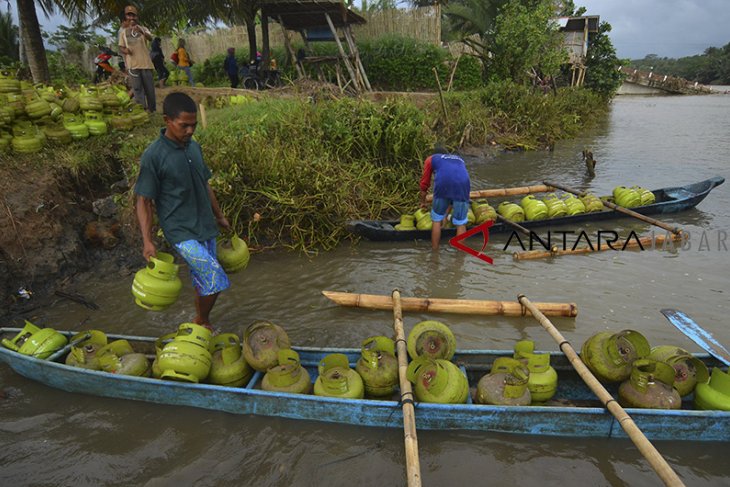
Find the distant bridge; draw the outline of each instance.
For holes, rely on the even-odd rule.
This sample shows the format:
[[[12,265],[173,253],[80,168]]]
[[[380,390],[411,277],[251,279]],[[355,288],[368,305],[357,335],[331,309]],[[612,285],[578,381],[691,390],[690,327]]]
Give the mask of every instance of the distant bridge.
[[[692,82],[682,78],[659,74],[652,72],[640,71],[632,68],[620,67],[619,70],[627,75],[622,86],[618,91],[618,94],[630,95],[659,94],[709,94],[714,92],[709,88],[696,82]]]

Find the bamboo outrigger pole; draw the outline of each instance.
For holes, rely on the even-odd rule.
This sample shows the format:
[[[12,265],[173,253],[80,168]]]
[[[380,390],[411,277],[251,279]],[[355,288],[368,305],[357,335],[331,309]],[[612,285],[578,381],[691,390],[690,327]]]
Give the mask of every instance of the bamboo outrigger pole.
[[[626,411],[618,403],[585,365],[570,344],[540,310],[524,295],[518,295],[518,301],[529,310],[538,321],[559,345],[561,350],[587,385],[596,395],[609,412],[615,417],[619,424],[649,463],[665,485],[673,487],[685,485],[663,457],[646,437]]]
[[[572,249],[558,249],[556,245],[549,250],[536,250],[516,252],[513,253],[513,260],[531,260],[566,255],[573,255],[590,253],[609,250],[623,250],[628,248],[645,247],[664,245],[666,241],[676,241],[681,240],[682,236],[678,234],[671,234],[669,237],[662,235],[643,237],[638,239],[618,241],[614,242],[602,244],[597,248],[583,247]]]
[[[402,405],[405,449],[408,487],[421,487],[420,466],[414,408],[414,397],[411,384],[406,377],[407,367],[408,367],[406,342],[402,317],[400,291],[396,289],[392,291],[394,326],[396,341],[398,364],[398,372]]]
[[[601,199],[603,205],[616,211],[638,219],[664,229],[674,234],[680,234],[683,232],[680,228],[646,216],[629,209],[617,205],[611,202]],[[577,196],[584,196],[586,193],[573,188],[546,181],[544,183],[559,189],[573,194]]]
[[[516,301],[497,301],[430,298],[401,298],[402,311],[457,313],[458,314],[522,316],[530,313]],[[391,310],[394,305],[392,297],[385,295],[376,295],[329,291],[321,291],[324,296],[340,305],[345,306],[384,310]],[[573,303],[534,303],[545,315],[557,317],[575,317],[578,313],[577,305]]]
[[[508,188],[497,188],[471,191],[469,195],[471,199],[503,197],[551,191],[555,188],[545,185],[531,185],[533,186],[528,186]],[[432,201],[434,196],[430,193],[426,198],[427,201]]]

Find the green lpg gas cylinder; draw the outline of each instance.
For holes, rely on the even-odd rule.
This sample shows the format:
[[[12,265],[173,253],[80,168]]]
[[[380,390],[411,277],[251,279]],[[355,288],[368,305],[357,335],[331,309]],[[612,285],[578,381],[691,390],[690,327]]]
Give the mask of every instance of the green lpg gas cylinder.
[[[672,366],[675,371],[675,376],[673,386],[679,393],[683,397],[694,391],[695,387],[698,383],[706,383],[709,378],[709,372],[705,364],[685,350],[676,346],[666,345],[652,347],[651,353],[646,358],[666,363]]]
[[[77,343],[72,347],[70,352],[67,356],[65,362],[68,365],[95,370],[101,369],[97,355],[98,351],[108,343],[106,335],[102,332],[98,330],[90,330],[76,334],[69,341],[73,343],[85,336],[89,337]]]
[[[254,322],[245,330],[243,338],[243,351],[246,362],[256,370],[264,372],[278,364],[278,350],[291,348],[289,337],[281,327],[273,323],[266,321],[260,320]]]
[[[557,372],[550,365],[550,354],[546,353],[534,353],[534,342],[530,340],[524,340],[516,343],[514,350],[514,358],[521,361],[526,364],[529,372],[529,378],[528,387],[531,394],[531,398],[534,403],[544,402],[550,400],[554,395],[557,390],[558,380]]]
[[[487,221],[496,221],[496,217],[497,213],[495,209],[486,202],[486,200],[480,200],[471,202],[471,208],[475,215],[476,220],[475,221],[476,224],[481,224]]]
[[[233,273],[246,268],[249,262],[250,256],[249,248],[244,240],[234,234],[231,238],[220,237],[217,241],[217,256],[218,260],[226,273]]]
[[[730,411],[730,373],[722,371],[719,367],[714,367],[708,383],[698,383],[695,390],[695,406],[700,409],[705,410],[717,410]]]
[[[208,376],[211,365],[211,354],[209,350],[211,333],[207,328],[193,323],[182,323],[179,328],[173,340],[165,345],[157,358],[159,367],[161,371],[161,378],[166,379],[197,383],[203,380]]]
[[[354,368],[363,379],[366,394],[371,397],[382,397],[392,395],[398,384],[398,364],[395,354],[395,344],[393,340],[384,336],[376,336],[368,338],[362,342],[361,355]]]
[[[587,212],[584,203],[578,198],[571,194],[567,194],[562,198],[566,205],[568,210],[568,215],[572,216],[580,214]]]
[[[133,349],[127,340],[116,340],[100,348],[97,353],[97,358],[101,370],[115,374],[150,377],[151,375],[151,369],[150,364],[145,355],[141,353],[135,353]]]
[[[517,222],[521,222],[525,220],[525,214],[523,209],[517,204],[505,201],[499,204],[497,208],[497,213],[507,219],[511,221]]]
[[[672,366],[663,362],[646,359],[639,359],[633,362],[630,378],[619,386],[619,402],[625,407],[661,409],[679,409],[681,405],[681,398],[679,394],[673,387],[675,372]]]
[[[639,206],[641,205],[641,196],[639,192],[631,188],[623,186],[619,186],[613,189],[613,197],[616,204],[620,206],[629,208]]]
[[[414,359],[420,356],[425,356],[429,358],[450,360],[453,356],[456,350],[456,342],[454,334],[444,323],[432,320],[428,320],[417,323],[410,332],[407,339],[407,347],[410,358]]]
[[[281,392],[305,394],[311,393],[312,389],[311,377],[306,369],[301,366],[299,356],[296,351],[289,349],[281,349],[278,353],[278,364],[268,369],[262,380],[261,386],[263,390],[277,392]]]
[[[364,384],[359,374],[354,370],[349,367],[349,363],[346,355],[338,353],[334,353],[326,356],[321,360],[318,366],[319,375],[314,384],[314,394],[318,396],[333,397],[353,399],[360,399],[364,398]]]
[[[137,305],[145,309],[155,311],[164,310],[176,301],[182,288],[182,283],[178,276],[179,265],[174,264],[174,257],[170,254],[163,252],[157,252],[156,256],[150,258],[147,266],[137,272],[133,281],[132,290]]]
[[[541,220],[548,217],[548,209],[546,204],[540,200],[536,199],[534,195],[526,195],[521,201],[521,206],[523,209],[527,220]]]
[[[580,356],[583,362],[600,381],[607,382],[622,382],[630,377],[634,360],[645,357],[650,353],[649,343],[643,335],[633,330],[624,330],[618,333],[600,332],[590,337],[583,345]]]
[[[465,403],[468,397],[469,389],[467,378],[456,365],[447,360],[439,359],[431,359],[424,356],[414,359],[409,365],[407,371],[407,379],[414,384],[414,390],[415,396],[419,401],[431,403],[456,404]]]
[[[603,202],[596,196],[592,194],[587,194],[579,199],[584,205],[586,212],[598,212],[603,211],[604,207]]]
[[[403,214],[400,218],[400,222],[393,227],[398,231],[411,230],[416,230],[415,223],[415,216],[411,214]]]
[[[509,357],[500,357],[495,360],[490,373],[484,376],[479,380],[474,401],[480,404],[523,406],[530,405],[532,398],[528,386],[529,372],[526,365],[520,361]]]
[[[559,198],[553,193],[549,193],[543,201],[546,205],[548,210],[548,218],[554,218],[566,216],[568,213],[568,208],[565,202]]]
[[[64,347],[68,342],[66,337],[52,328],[39,328],[32,323],[26,320],[24,328],[12,339],[2,339],[2,345],[14,351],[40,359],[46,359],[54,353]]]
[[[224,333],[212,338],[210,346],[212,353],[211,366],[207,380],[209,383],[233,387],[238,387],[245,386],[251,378],[253,374],[253,369],[248,365],[244,359],[240,340],[236,334],[232,333]]]

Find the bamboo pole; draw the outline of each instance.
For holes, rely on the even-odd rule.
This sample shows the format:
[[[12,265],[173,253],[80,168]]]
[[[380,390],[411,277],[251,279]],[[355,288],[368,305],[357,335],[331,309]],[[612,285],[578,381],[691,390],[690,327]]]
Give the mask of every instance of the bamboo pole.
[[[361,90],[356,75],[348,57],[345,52],[336,29],[328,13],[325,13],[325,16],[331,31],[334,37],[335,42],[338,48],[339,53],[349,73],[355,87],[355,90],[359,93]]]
[[[518,301],[529,310],[538,321],[559,345],[561,350],[587,385],[601,401],[608,411],[615,417],[619,424],[663,482],[668,486],[681,486],[685,485],[658,451],[646,437],[626,411],[619,404],[588,369],[570,344],[540,310],[524,295],[518,295]]]
[[[611,250],[634,248],[641,246],[642,248],[651,247],[653,248],[659,245],[663,245],[667,240],[666,235],[658,235],[655,237],[644,237],[636,239],[625,240],[602,244],[598,248],[582,247],[574,249],[559,249],[554,245],[551,250],[536,250],[517,252],[513,252],[513,260],[531,260],[566,255],[576,255]],[[681,235],[671,234],[668,241],[677,241],[682,239]]]
[[[527,229],[524,227],[513,221],[509,220],[501,215],[497,214],[497,219],[500,221],[513,228],[527,236],[530,236],[531,232]]]
[[[421,487],[420,466],[414,408],[414,397],[411,384],[408,380],[406,375],[408,365],[406,341],[402,317],[401,300],[399,290],[395,289],[392,293],[394,324],[394,328],[396,339],[398,366],[398,370],[403,416],[404,438],[406,455],[407,485],[411,487]]]
[[[444,123],[448,118],[447,111],[440,81],[436,67],[433,67],[432,70],[435,76],[441,105],[444,117]]]
[[[464,300],[460,299],[426,298],[401,298],[402,311],[456,313],[454,314],[521,316],[529,314],[525,308],[515,301]],[[329,291],[322,291],[323,295],[337,304],[343,306],[371,309],[388,310],[392,309],[393,303],[391,296]],[[577,305],[573,303],[546,303],[535,303],[542,313],[555,317],[575,317],[578,313]]]
[[[484,198],[491,198],[512,196],[543,192],[548,192],[554,190],[553,187],[546,185],[533,185],[531,186],[527,186],[507,188],[497,188],[471,191],[469,195],[471,199]],[[427,201],[432,201],[434,196],[430,193],[426,198]]]
[[[641,214],[629,209],[617,205],[609,201],[601,200],[603,205],[616,211],[638,219],[659,227],[676,234],[681,234],[682,230],[679,228]],[[551,182],[545,181],[545,184],[579,196],[584,196],[585,193],[578,190]]]

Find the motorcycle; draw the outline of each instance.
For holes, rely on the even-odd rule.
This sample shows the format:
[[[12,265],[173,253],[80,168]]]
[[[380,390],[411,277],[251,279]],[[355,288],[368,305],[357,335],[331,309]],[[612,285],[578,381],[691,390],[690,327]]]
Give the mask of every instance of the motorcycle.
[[[119,54],[106,47],[100,47],[102,52],[94,59],[94,64],[96,65],[96,69],[93,82],[98,83],[107,79],[108,79],[115,70],[110,61],[115,56],[119,56]],[[123,61],[120,61],[119,66],[120,70],[124,71]]]

